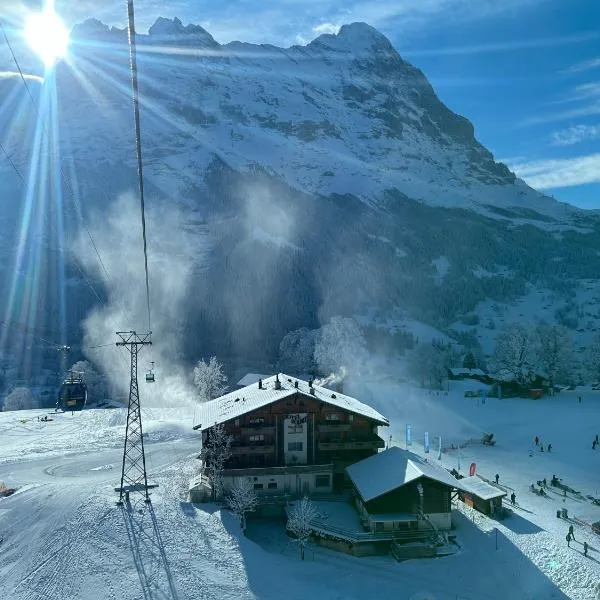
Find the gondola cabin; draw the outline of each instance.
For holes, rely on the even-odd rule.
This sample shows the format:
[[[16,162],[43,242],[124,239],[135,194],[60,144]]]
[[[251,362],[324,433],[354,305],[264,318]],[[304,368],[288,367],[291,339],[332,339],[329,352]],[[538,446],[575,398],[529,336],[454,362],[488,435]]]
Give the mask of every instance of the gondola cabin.
[[[79,411],[83,409],[87,401],[88,392],[87,387],[82,378],[82,374],[70,372],[66,379],[63,381],[58,394],[57,408],[61,409],[66,412],[69,411]]]
[[[154,364],[154,362],[151,362],[152,366],[150,370],[146,373],[146,382],[149,383],[154,383],[155,381],[155,376],[153,372]]]

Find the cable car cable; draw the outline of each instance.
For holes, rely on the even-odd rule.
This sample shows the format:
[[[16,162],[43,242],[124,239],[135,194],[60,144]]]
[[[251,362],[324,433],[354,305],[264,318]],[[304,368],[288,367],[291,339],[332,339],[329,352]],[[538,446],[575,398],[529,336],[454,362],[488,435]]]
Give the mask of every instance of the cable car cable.
[[[130,55],[130,60],[134,117],[138,179],[140,195],[140,199],[142,230],[144,258],[146,293],[148,317],[148,329],[151,333],[151,317],[148,268],[146,228],[145,219],[145,207],[143,177],[143,167],[140,126],[139,95],[135,34],[134,11],[133,0],[127,0],[128,16],[128,36]]]

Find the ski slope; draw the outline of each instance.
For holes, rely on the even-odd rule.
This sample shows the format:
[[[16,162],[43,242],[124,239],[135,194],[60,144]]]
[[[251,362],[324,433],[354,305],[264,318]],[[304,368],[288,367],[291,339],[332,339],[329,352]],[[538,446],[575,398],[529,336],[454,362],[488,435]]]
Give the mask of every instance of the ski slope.
[[[144,412],[147,459],[151,482],[160,484],[152,493],[152,507],[136,502],[131,510],[116,507],[114,488],[119,480],[124,410],[87,410],[75,415],[50,415],[55,420],[46,423],[36,420],[44,411],[0,412],[0,479],[19,490],[0,504],[0,597],[18,600],[89,600],[178,599],[335,599],[392,598],[402,600],[596,599],[600,573],[600,538],[575,522],[576,542],[566,547],[565,536],[569,522],[556,518],[556,509],[566,507],[570,514],[589,521],[600,519],[600,508],[571,494],[565,500],[552,492],[549,500],[526,491],[531,482],[555,474],[583,494],[600,495],[600,450],[593,452],[590,446],[598,423],[600,397],[587,393],[580,405],[572,394],[541,401],[488,399],[484,405],[464,396],[460,385],[446,396],[363,377],[346,389],[390,417],[392,426],[381,435],[404,447],[404,424],[413,424],[413,450],[422,453],[421,436],[426,426],[431,436],[442,435],[445,446],[480,435],[483,430],[495,432],[497,446],[468,445],[460,452],[463,471],[476,461],[478,472],[490,477],[499,472],[500,481],[516,491],[518,506],[513,516],[499,524],[462,506],[454,515],[459,552],[446,558],[397,562],[389,557],[355,558],[313,546],[302,563],[295,547],[277,523],[251,522],[248,538],[241,536],[236,519],[216,505],[194,506],[185,500],[185,491],[199,448],[198,435],[190,429],[193,416],[188,409],[149,409]],[[553,453],[528,455],[535,434],[553,445]],[[446,467],[457,466],[457,452],[444,452],[441,463]],[[590,557],[582,557],[582,540],[590,543]]]

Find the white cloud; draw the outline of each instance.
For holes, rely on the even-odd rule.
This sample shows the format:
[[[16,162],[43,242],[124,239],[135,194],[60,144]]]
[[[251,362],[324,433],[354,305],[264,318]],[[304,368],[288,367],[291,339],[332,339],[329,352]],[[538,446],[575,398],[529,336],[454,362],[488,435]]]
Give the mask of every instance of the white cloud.
[[[581,142],[600,138],[600,125],[585,125],[581,124],[558,131],[553,132],[551,136],[553,145],[560,146],[570,146]]]
[[[519,124],[523,126],[557,122],[571,119],[600,114],[600,101],[597,101],[590,104],[567,110],[540,114],[526,119]]]
[[[329,22],[325,22],[318,25],[312,28],[313,32],[319,35],[324,34],[337,34],[340,28],[340,24],[334,24]]]
[[[575,186],[585,184],[600,183],[600,153],[566,159],[547,159],[518,164],[509,165],[512,170],[529,185],[536,189],[549,189]]]
[[[403,51],[403,55],[410,56],[435,56],[466,55],[482,53],[487,53],[513,51],[517,51],[525,49],[536,48],[553,47],[561,45],[568,45],[580,43],[600,38],[600,34],[596,32],[586,32],[584,33],[566,36],[531,39],[511,40],[500,42],[468,46],[450,47],[436,49],[416,50]]]
[[[597,68],[600,68],[600,57],[588,60],[578,63],[567,69],[562,73],[575,73],[589,70]]]
[[[18,72],[8,71],[0,71],[0,79],[20,78],[20,74]],[[35,81],[42,83],[44,80],[44,78],[36,75],[24,73],[23,76],[26,80],[30,80]]]

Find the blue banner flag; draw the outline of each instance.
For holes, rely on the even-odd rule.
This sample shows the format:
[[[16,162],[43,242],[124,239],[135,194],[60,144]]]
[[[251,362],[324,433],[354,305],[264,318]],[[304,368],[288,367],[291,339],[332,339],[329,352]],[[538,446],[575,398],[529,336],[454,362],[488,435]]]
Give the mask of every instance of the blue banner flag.
[[[427,431],[425,432],[424,433],[424,451],[425,453],[429,453],[430,448],[429,443],[429,435]]]

